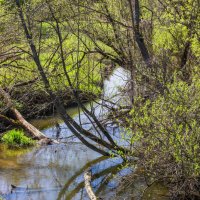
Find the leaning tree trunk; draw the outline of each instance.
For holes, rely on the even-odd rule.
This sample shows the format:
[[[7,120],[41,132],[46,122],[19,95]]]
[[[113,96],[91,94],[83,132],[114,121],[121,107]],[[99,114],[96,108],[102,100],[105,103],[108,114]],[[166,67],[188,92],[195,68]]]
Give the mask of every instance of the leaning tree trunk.
[[[21,127],[29,133],[33,138],[38,139],[43,139],[48,138],[45,135],[32,125],[27,121],[25,119],[21,114],[15,107],[13,104],[10,96],[4,89],[0,87],[0,96],[2,96],[8,108],[13,114],[16,119],[17,120],[10,119],[6,117],[3,118],[3,114],[2,117],[0,116],[1,119],[11,123],[12,125],[16,125]]]
[[[26,130],[26,131],[32,135],[32,137],[37,138],[35,139],[40,139],[47,138],[46,136],[35,127],[24,119],[24,118],[19,111],[15,108],[12,108],[10,109],[15,116],[22,128]]]
[[[103,139],[102,138],[101,136],[97,136],[94,134],[85,129],[81,126],[66,112],[62,101],[59,97],[60,96],[56,96],[51,87],[49,80],[41,63],[40,57],[34,42],[33,37],[28,27],[25,16],[24,15],[23,9],[21,5],[19,0],[15,0],[16,5],[18,10],[18,14],[21,21],[21,24],[24,30],[24,33],[26,38],[32,54],[31,54],[34,61],[36,65],[41,77],[46,90],[52,100],[55,104],[57,110],[64,122],[77,138],[84,144],[88,147],[97,152],[105,156],[110,156],[112,151],[112,155],[115,155],[119,153],[117,152],[122,152],[126,153],[131,151],[125,147],[121,147],[116,144],[115,143],[99,122],[93,114],[92,116],[81,106],[88,116],[91,116],[97,126],[102,133],[107,137],[108,141]],[[61,43],[60,46],[60,50],[62,47],[62,39],[60,34],[59,39]],[[62,56],[63,54],[61,49],[61,52],[62,62],[64,61]],[[64,68],[66,67],[65,63],[63,63]],[[68,78],[67,73],[66,76],[67,80]],[[59,27],[60,26],[57,26],[57,31]]]

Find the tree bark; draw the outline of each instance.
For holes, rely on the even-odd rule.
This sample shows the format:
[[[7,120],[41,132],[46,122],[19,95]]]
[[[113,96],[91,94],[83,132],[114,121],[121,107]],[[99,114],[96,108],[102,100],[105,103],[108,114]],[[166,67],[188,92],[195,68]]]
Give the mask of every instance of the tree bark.
[[[97,198],[93,191],[91,184],[92,174],[91,176],[91,171],[89,168],[84,174],[85,183],[85,187],[88,195],[90,199],[91,200],[97,200]]]
[[[14,106],[11,99],[10,95],[0,87],[0,94],[4,99],[4,100],[7,105],[8,109],[12,112],[16,119],[17,120],[10,119],[5,116],[1,115],[0,114],[0,118],[1,118],[5,121],[12,124],[13,125],[22,127],[25,130],[29,133],[31,134],[31,136],[37,139],[41,139],[48,138],[45,135],[32,125],[24,119],[24,118],[21,114]]]
[[[151,62],[151,58],[147,47],[144,41],[144,37],[141,31],[140,30],[140,15],[141,15],[140,11],[140,7],[139,0],[128,0],[129,2],[131,13],[132,19],[133,31],[135,35],[135,40],[138,46],[143,59],[147,67],[151,67],[152,63]]]
[[[33,138],[40,139],[48,138],[46,136],[31,124],[24,119],[24,118],[19,111],[15,108],[12,108],[10,109],[17,119],[23,129],[24,129],[29,133],[31,134]]]

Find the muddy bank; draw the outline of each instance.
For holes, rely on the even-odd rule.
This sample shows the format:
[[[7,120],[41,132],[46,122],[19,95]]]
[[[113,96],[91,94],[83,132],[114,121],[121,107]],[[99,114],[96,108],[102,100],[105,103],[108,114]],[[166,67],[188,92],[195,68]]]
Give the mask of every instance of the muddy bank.
[[[24,117],[28,119],[41,117],[44,116],[48,116],[55,112],[55,106],[48,94],[44,91],[36,91],[32,90],[31,92],[23,93],[20,91],[15,91],[12,95],[13,99],[21,103],[18,106],[18,110],[22,113]],[[64,103],[65,107],[77,106],[77,103],[75,98],[71,91],[67,90],[65,91],[61,91],[57,93],[57,95]],[[94,99],[98,97],[96,95],[89,92],[86,92],[80,91],[79,97],[81,101],[83,103],[94,100]]]

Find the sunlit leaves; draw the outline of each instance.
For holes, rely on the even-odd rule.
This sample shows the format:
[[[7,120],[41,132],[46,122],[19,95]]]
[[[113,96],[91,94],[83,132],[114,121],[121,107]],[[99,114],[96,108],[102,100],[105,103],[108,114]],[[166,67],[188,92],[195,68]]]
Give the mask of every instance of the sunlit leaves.
[[[144,99],[140,98],[136,99],[135,105],[130,114],[131,114],[132,118],[128,120],[130,124],[130,129],[132,132],[134,142],[138,142],[144,144],[144,148],[141,149],[149,166],[158,166],[162,168],[163,166],[158,163],[160,159],[164,162],[173,162],[171,167],[175,170],[179,168],[179,164],[182,164],[186,170],[184,176],[189,175],[187,176],[199,175],[200,157],[199,159],[200,145],[200,135],[199,137],[200,129],[199,125],[200,123],[200,79],[197,68],[193,79],[190,85],[189,83],[179,80],[175,75],[174,82],[168,85],[168,92],[166,92],[164,96],[160,95],[154,101],[147,100],[144,104]],[[170,171],[166,170],[165,173],[171,173]]]

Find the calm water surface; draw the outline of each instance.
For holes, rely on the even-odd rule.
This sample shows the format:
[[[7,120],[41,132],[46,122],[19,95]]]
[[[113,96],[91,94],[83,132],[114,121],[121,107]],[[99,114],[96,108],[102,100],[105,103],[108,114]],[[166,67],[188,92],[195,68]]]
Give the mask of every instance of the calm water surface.
[[[122,167],[123,162],[120,158],[111,159],[107,159],[83,145],[82,145],[78,139],[74,138],[71,132],[63,123],[57,115],[45,119],[33,120],[30,122],[38,128],[49,137],[56,138],[65,143],[61,144],[41,147],[35,147],[30,149],[20,150],[13,150],[9,149],[4,145],[0,144],[0,192],[6,200],[37,200],[76,199],[88,199],[84,186],[84,182],[83,173],[87,168],[91,166],[91,170],[94,178],[92,185],[97,195],[103,197],[103,199],[116,199],[114,189],[116,188],[121,177],[133,171],[131,169]],[[121,68],[117,68],[109,80],[104,81],[104,99],[111,99],[115,102],[120,103],[128,100],[126,96],[120,97],[118,94],[119,88],[124,87],[127,82],[128,77],[128,73]],[[79,116],[78,108],[74,107],[75,108],[69,108],[67,111],[76,121],[80,123],[88,130],[93,131],[91,125],[86,117],[82,112]],[[100,100],[99,101],[86,104],[88,108],[95,108],[95,113],[101,119],[104,115],[108,111],[97,104],[99,103],[105,103]],[[121,130],[117,127],[110,126],[108,129],[115,139],[119,140]],[[55,124],[59,124],[61,130],[58,136],[58,126]],[[138,188],[143,184],[138,181]],[[124,194],[126,199],[127,194]]]

